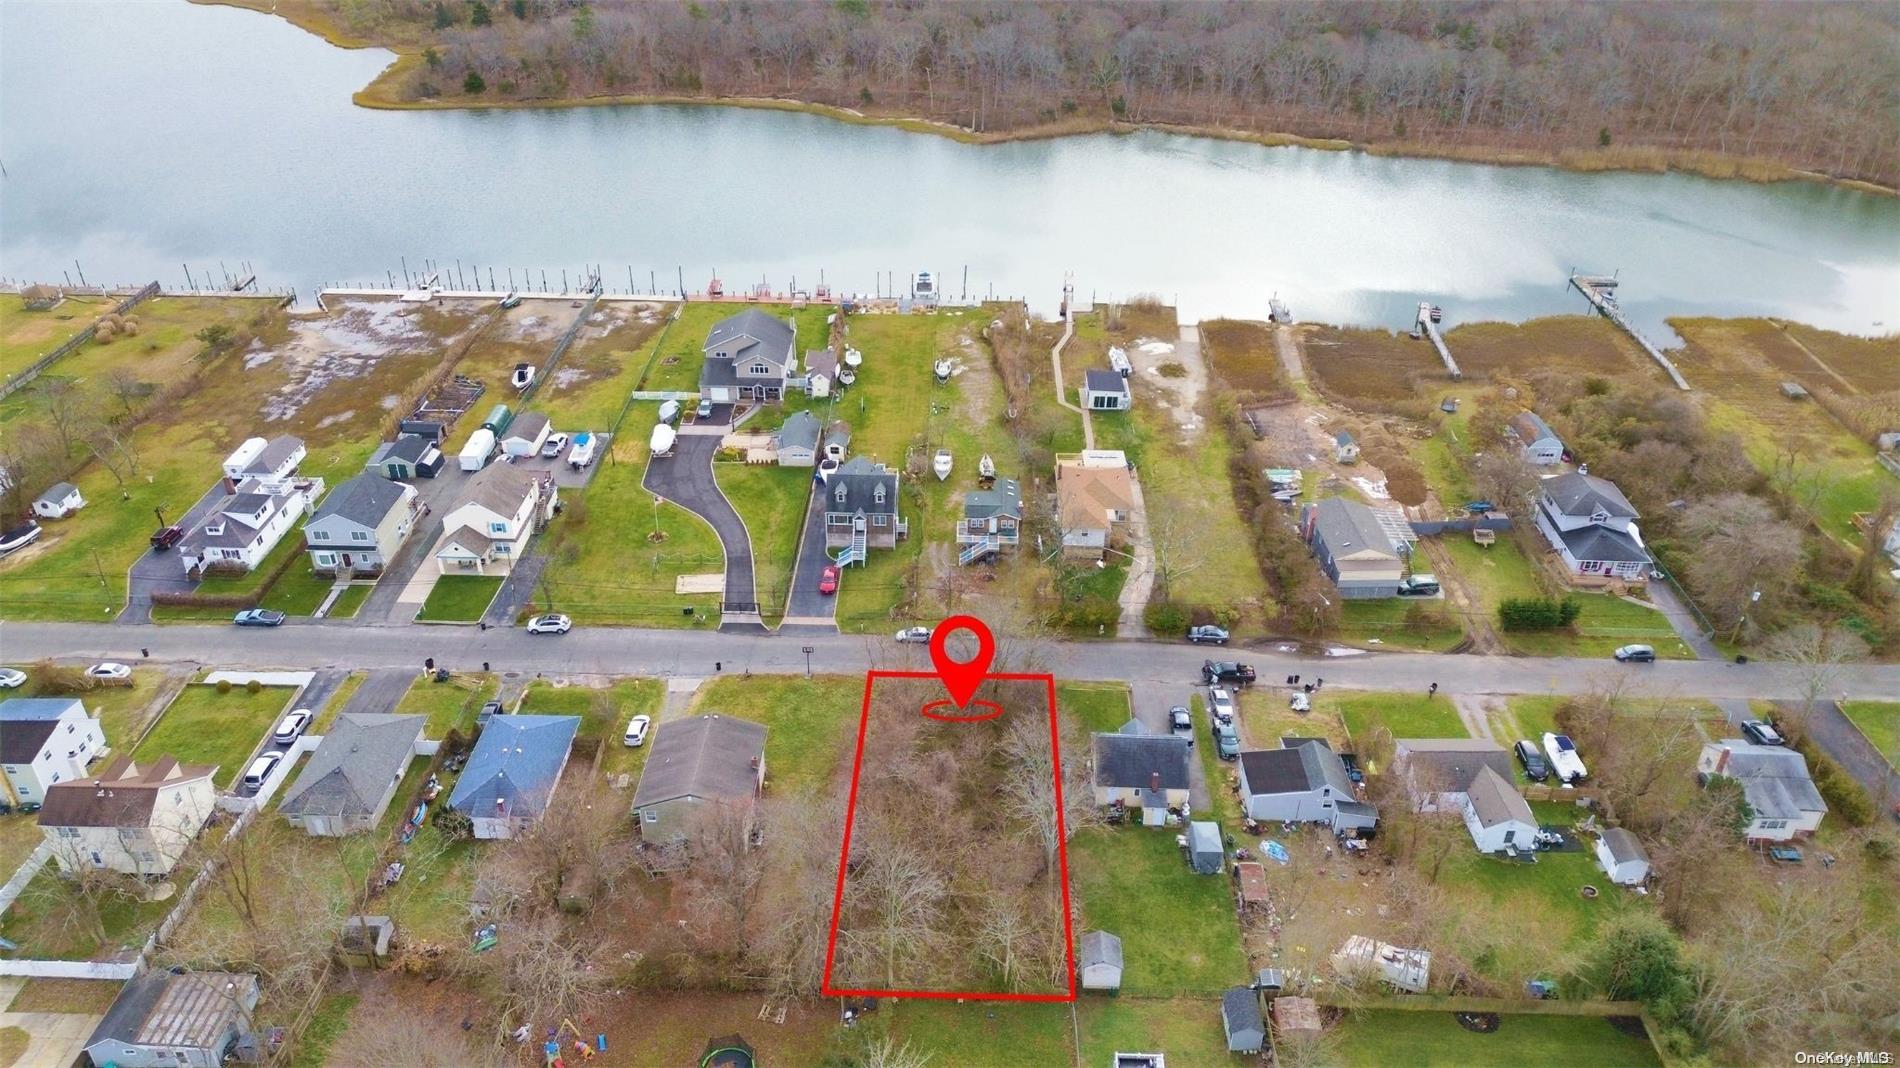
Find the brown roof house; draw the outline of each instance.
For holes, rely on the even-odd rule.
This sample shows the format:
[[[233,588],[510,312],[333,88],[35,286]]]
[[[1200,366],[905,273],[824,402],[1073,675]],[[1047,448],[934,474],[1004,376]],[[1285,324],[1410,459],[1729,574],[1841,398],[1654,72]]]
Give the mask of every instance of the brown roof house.
[[[693,833],[695,819],[708,810],[708,804],[738,806],[749,811],[764,785],[767,728],[760,724],[717,714],[707,714],[663,725],[658,731],[631,804],[643,838],[652,842],[686,839]]]
[[[130,1068],[216,1068],[230,1054],[254,1047],[250,1019],[260,994],[257,977],[248,973],[150,970],[128,981],[83,1048],[92,1064]]]
[[[216,790],[212,780],[216,765],[183,765],[169,755],[141,767],[128,756],[120,756],[97,775],[54,784],[47,791],[38,821],[56,862],[68,873],[99,868],[143,876],[168,875],[203,827],[214,810]]]
[[[1056,465],[1057,514],[1064,550],[1094,553],[1107,547],[1113,527],[1129,520],[1135,507],[1135,492],[1128,462],[1124,453],[1110,449],[1058,457]]]

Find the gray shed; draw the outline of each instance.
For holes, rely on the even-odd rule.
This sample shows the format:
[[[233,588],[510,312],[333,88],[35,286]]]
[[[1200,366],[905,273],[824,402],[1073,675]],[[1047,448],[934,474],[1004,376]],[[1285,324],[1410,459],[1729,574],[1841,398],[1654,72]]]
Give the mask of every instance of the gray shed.
[[[1118,992],[1121,984],[1123,968],[1123,949],[1121,940],[1116,935],[1101,931],[1092,931],[1084,934],[1080,941],[1079,968],[1081,989],[1104,991],[1112,993]]]
[[[1222,994],[1221,1011],[1229,1051],[1237,1053],[1259,1053],[1265,1045],[1266,1030],[1257,995],[1252,989],[1245,987],[1232,987]]]
[[[1218,825],[1211,821],[1192,821],[1189,826],[1184,844],[1191,868],[1198,874],[1219,874],[1224,868],[1224,849]]]

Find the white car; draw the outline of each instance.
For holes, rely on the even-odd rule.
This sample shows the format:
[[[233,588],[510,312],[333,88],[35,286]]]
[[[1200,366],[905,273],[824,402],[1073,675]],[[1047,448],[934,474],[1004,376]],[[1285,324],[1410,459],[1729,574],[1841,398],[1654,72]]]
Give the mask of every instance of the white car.
[[[1542,737],[1543,747],[1550,761],[1551,770],[1562,783],[1573,783],[1586,777],[1587,771],[1572,740],[1566,735],[1547,731]]]
[[[639,747],[644,744],[650,728],[651,720],[650,716],[644,714],[635,716],[631,719],[625,731],[623,738],[624,745],[628,747]]]
[[[1209,705],[1213,718],[1219,722],[1231,722],[1236,712],[1236,707],[1232,695],[1226,688],[1216,686],[1209,690]]]
[[[27,680],[27,675],[21,670],[10,668],[0,668],[0,688],[11,689],[21,687]]]
[[[252,794],[260,789],[283,758],[283,754],[279,752],[270,752],[256,758],[247,768],[241,780],[241,789],[243,793]]]
[[[531,634],[563,634],[569,631],[572,625],[571,620],[567,616],[560,614],[545,614],[531,619],[526,628],[527,632]]]
[[[933,631],[931,627],[913,626],[896,632],[895,640],[900,643],[928,643],[931,639]]]
[[[545,459],[557,459],[569,445],[570,437],[567,433],[555,433],[550,436],[543,445],[540,455]]]
[[[307,727],[313,717],[313,713],[308,709],[297,709],[285,715],[272,733],[272,742],[287,745],[294,743]]]
[[[103,680],[122,681],[130,678],[132,671],[130,666],[122,663],[114,662],[101,662],[93,665],[85,671],[86,676],[93,679]]]

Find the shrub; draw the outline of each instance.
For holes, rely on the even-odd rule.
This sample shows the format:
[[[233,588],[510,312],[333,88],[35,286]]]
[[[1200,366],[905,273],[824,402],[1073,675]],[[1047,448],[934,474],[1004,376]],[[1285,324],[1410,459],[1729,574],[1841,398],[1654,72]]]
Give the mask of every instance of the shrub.
[[[1873,801],[1864,788],[1829,757],[1818,749],[1806,735],[1796,733],[1789,738],[1806,759],[1810,775],[1829,808],[1829,813],[1855,827],[1863,827],[1872,822],[1875,812]]]
[[[465,92],[471,95],[478,95],[485,91],[486,84],[479,72],[470,70],[464,81],[463,88]]]
[[[1181,606],[1168,602],[1151,601],[1144,610],[1144,622],[1150,633],[1158,635],[1172,635],[1184,633],[1188,624],[1188,612]]]
[[[1891,861],[1896,851],[1892,839],[1885,837],[1871,837],[1863,844],[1863,851],[1867,859],[1871,864],[1883,866]]]
[[[254,678],[249,680],[245,684],[245,689],[248,695],[256,695],[262,692],[263,686],[261,682]]]
[[[432,823],[444,836],[454,840],[465,839],[472,836],[472,819],[465,813],[445,806],[438,809],[432,819]]]
[[[1508,631],[1552,630],[1572,626],[1580,614],[1582,606],[1574,599],[1532,598],[1511,598],[1503,601],[1499,606],[1498,613],[1501,626]]]
[[[215,685],[216,692],[221,695],[227,695],[232,692],[233,687],[232,682],[228,679],[220,679]]]
[[[1664,1026],[1675,1026],[1683,1019],[1695,992],[1690,968],[1683,958],[1681,941],[1662,919],[1650,913],[1632,913],[1617,917],[1600,929],[1582,964],[1580,976],[1609,999],[1642,1001]]]
[[[83,669],[74,665],[62,665],[43,660],[33,665],[29,673],[36,683],[40,692],[47,695],[66,696],[90,692],[99,688],[99,681],[85,674]]]

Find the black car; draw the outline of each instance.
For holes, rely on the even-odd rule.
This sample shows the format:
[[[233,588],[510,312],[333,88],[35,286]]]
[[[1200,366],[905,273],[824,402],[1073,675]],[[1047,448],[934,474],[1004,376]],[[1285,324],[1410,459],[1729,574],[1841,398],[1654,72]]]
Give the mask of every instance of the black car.
[[[1519,740],[1514,744],[1513,749],[1528,778],[1534,781],[1542,782],[1548,779],[1550,771],[1546,761],[1535,743],[1528,740]]]
[[[1249,665],[1232,662],[1219,662],[1210,660],[1203,663],[1203,679],[1206,684],[1227,683],[1246,685],[1253,683],[1256,678],[1256,671]]]
[[[1230,638],[1229,632],[1224,628],[1214,625],[1200,625],[1191,627],[1187,630],[1187,640],[1194,644],[1207,643],[1221,645],[1226,645]]]
[[[1756,744],[1766,746],[1781,746],[1786,744],[1785,739],[1769,721],[1761,720],[1746,720],[1741,722],[1740,728],[1745,737]]]

